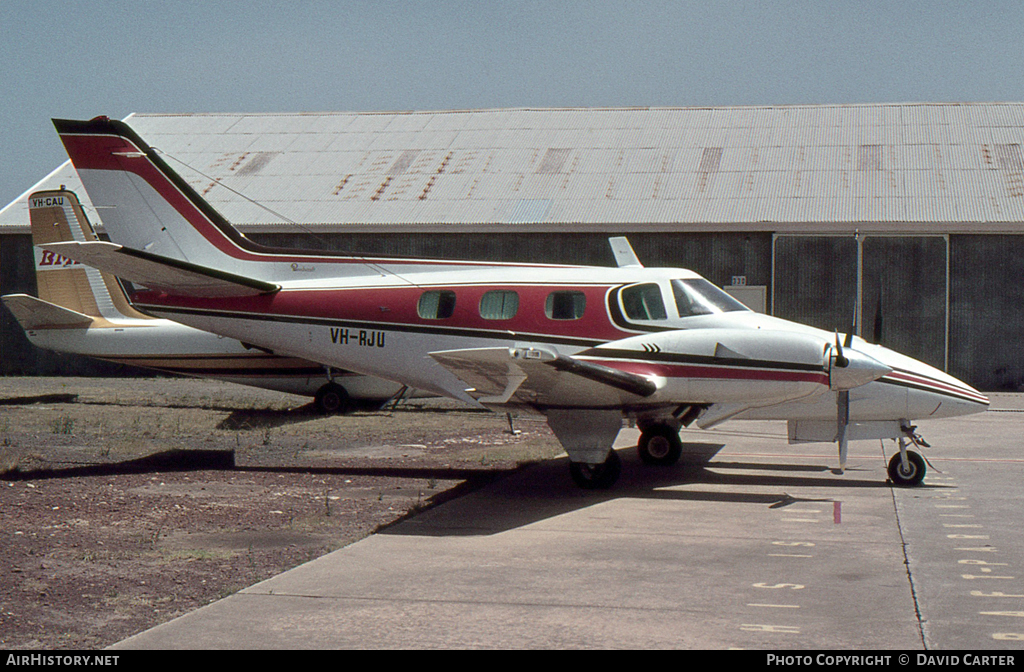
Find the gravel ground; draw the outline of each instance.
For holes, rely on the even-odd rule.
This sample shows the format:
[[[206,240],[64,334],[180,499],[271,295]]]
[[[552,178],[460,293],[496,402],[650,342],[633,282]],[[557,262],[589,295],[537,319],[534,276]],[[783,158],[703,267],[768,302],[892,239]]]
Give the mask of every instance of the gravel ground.
[[[542,418],[517,418],[513,434],[505,417],[437,399],[410,400],[390,410],[362,409],[341,417],[316,415],[305,398],[216,382],[178,378],[118,379],[0,378],[0,647],[11,649],[98,649],[173,618],[347,544],[528,463],[560,455],[562,451]]]

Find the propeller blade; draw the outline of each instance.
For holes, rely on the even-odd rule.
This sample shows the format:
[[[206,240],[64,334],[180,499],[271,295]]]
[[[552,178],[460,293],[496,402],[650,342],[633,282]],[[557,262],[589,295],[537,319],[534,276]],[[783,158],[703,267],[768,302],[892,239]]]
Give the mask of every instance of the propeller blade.
[[[844,368],[849,365],[849,360],[843,355],[843,347],[840,343],[839,333],[836,331],[835,342],[835,355],[834,366]]]
[[[838,439],[839,463],[840,472],[845,471],[848,451],[848,445],[847,430],[849,423],[849,391],[840,391],[837,396],[837,417]]]
[[[874,321],[874,343],[881,344],[883,333],[882,302],[882,289],[880,285],[879,288]]]

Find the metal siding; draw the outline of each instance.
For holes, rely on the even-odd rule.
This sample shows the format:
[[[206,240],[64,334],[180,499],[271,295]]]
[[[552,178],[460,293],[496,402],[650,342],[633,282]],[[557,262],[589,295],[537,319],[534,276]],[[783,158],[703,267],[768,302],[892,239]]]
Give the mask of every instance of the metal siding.
[[[831,331],[847,331],[852,323],[856,301],[857,277],[857,244],[853,236],[778,236],[774,243],[774,273],[771,311],[774,315]]]
[[[980,389],[1019,392],[1024,390],[1024,360],[1018,355],[1024,348],[1024,284],[1020,280],[1024,275],[1024,236],[1016,235],[981,236],[959,235],[950,239],[950,373]]]
[[[946,366],[947,268],[946,239],[937,236],[904,237],[886,236],[868,236],[863,239],[862,317],[861,334],[870,341],[881,344],[943,370]]]

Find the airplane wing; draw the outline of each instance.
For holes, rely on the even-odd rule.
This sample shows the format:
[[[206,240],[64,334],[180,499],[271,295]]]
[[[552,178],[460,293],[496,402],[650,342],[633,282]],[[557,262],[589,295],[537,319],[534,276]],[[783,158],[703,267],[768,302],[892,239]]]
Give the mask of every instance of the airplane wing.
[[[5,306],[12,312],[24,330],[31,330],[45,328],[84,328],[93,322],[93,318],[84,314],[26,294],[12,294],[1,297]]]
[[[646,377],[563,355],[545,349],[531,348],[483,348],[430,352],[431,357],[470,386],[469,393],[485,406],[519,406],[542,407],[552,404],[567,404],[596,407],[620,406],[630,401],[651,396],[658,388],[655,382]]]
[[[220,271],[190,263],[106,242],[104,241],[51,243],[38,246],[63,256],[107,272],[148,288],[175,294],[212,298],[250,296],[275,292],[280,289],[280,285]]]

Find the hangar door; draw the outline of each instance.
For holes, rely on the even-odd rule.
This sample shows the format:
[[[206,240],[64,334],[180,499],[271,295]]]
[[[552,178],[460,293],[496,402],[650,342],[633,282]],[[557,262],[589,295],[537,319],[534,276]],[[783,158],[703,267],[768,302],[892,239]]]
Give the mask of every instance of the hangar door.
[[[875,342],[944,370],[947,366],[949,289],[948,276],[949,241],[947,236],[897,236],[881,235],[843,236],[775,235],[773,242],[772,314],[831,331],[846,332],[857,315],[857,333],[870,342]]]

